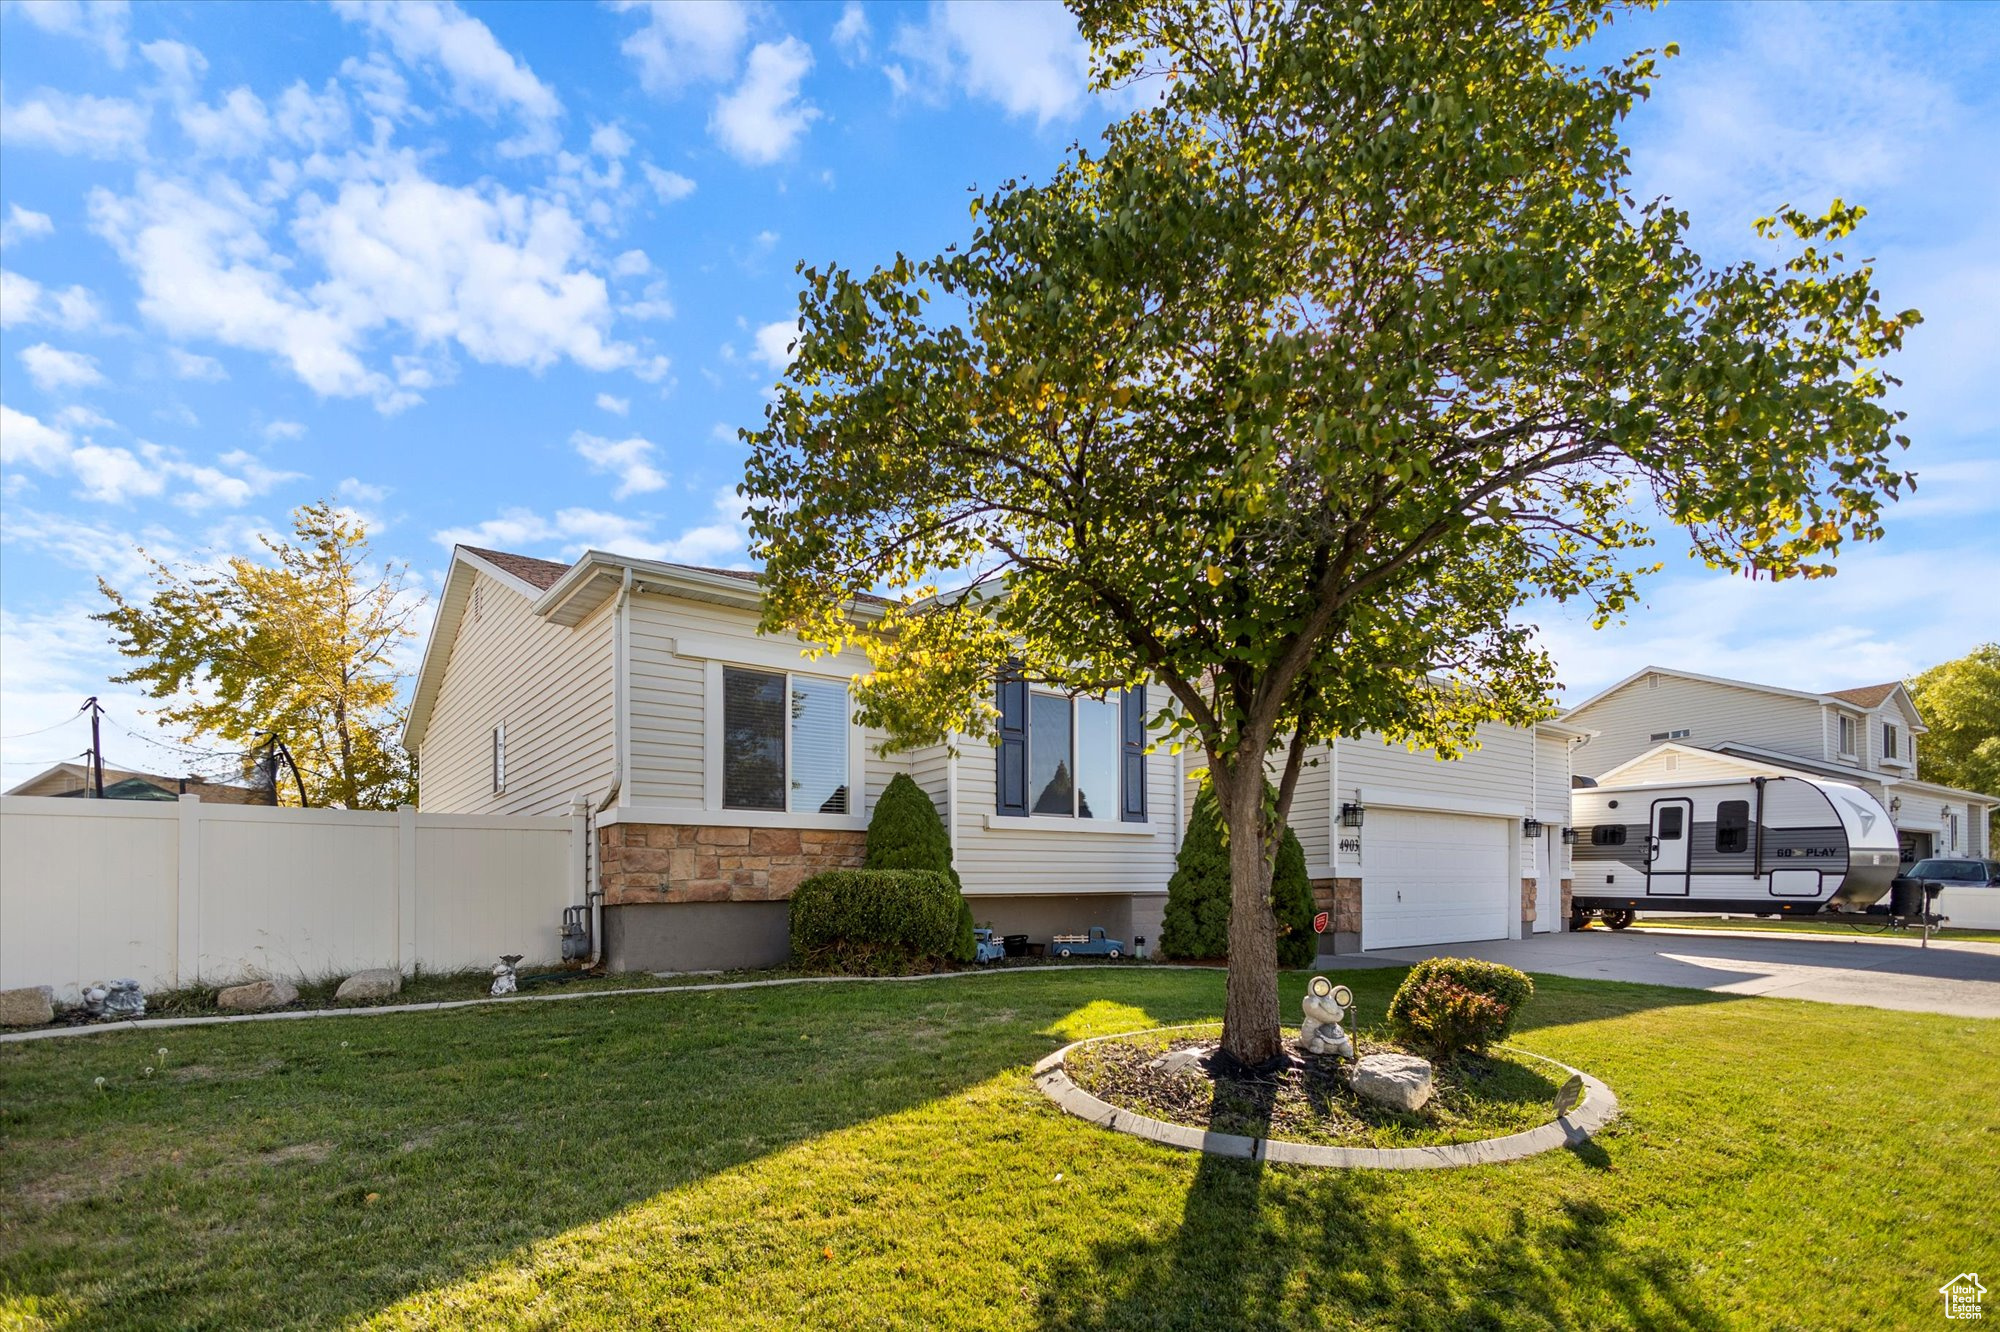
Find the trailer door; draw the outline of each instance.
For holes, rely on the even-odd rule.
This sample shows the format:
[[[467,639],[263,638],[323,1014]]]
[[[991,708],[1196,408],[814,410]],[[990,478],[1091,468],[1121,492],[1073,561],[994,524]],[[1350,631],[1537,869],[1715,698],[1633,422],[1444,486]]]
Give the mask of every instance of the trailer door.
[[[1653,801],[1647,859],[1649,896],[1687,896],[1690,891],[1690,852],[1692,837],[1692,800],[1685,798],[1663,798]]]

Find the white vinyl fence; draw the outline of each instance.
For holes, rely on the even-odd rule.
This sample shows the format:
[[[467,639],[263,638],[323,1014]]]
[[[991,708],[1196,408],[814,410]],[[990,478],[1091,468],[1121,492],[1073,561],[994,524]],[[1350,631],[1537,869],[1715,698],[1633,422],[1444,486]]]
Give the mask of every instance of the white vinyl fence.
[[[35,797],[0,797],[0,989],[47,984],[69,999],[90,982],[131,976],[149,990],[257,977],[314,978],[372,967],[442,970],[490,966],[501,953],[522,953],[535,964],[557,960],[562,909],[584,900],[586,831],[584,815],[531,817],[340,811],[209,804],[186,795],[174,803]]]

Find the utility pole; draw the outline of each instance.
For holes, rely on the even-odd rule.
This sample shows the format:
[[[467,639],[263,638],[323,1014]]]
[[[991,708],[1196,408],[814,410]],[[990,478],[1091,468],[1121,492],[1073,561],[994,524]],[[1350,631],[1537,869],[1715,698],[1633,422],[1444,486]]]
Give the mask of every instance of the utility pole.
[[[100,723],[100,719],[103,709],[96,696],[92,696],[86,700],[85,706],[91,713],[92,744],[91,749],[92,781],[92,797],[99,799],[104,798],[104,787]]]

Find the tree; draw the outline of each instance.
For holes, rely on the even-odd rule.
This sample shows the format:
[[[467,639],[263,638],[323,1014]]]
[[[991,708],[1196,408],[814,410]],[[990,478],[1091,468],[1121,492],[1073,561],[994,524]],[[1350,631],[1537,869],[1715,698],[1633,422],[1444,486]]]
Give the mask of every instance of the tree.
[[[1230,864],[1227,839],[1212,782],[1204,775],[1196,795],[1168,889],[1160,952],[1170,958],[1215,959],[1227,957],[1231,897]],[[1270,897],[1276,920],[1278,961],[1286,968],[1310,967],[1317,957],[1318,939],[1312,928],[1315,906],[1303,848],[1292,828],[1286,828],[1274,863]]]
[[[416,800],[416,773],[398,738],[406,710],[397,697],[402,676],[398,654],[424,601],[406,589],[407,566],[372,566],[366,533],[359,519],[323,500],[294,511],[296,542],[260,537],[270,561],[230,556],[218,566],[187,565],[177,569],[149,556],[154,587],[146,600],[134,603],[101,579],[98,585],[113,607],[95,617],[114,628],[119,651],[138,663],[118,681],[143,685],[151,698],[169,701],[156,715],[198,737],[213,737],[250,751],[275,731],[296,758],[309,804],[385,810]]]
[[[1279,1053],[1270,873],[1301,770],[1317,744],[1370,730],[1454,757],[1482,721],[1525,723],[1547,715],[1554,668],[1516,612],[1531,597],[1586,600],[1600,624],[1632,603],[1653,508],[1711,564],[1785,578],[1830,575],[1843,542],[1877,539],[1883,505],[1911,479],[1892,465],[1900,416],[1879,401],[1892,380],[1879,366],[1918,315],[1883,313],[1868,268],[1837,249],[1863,212],[1838,200],[1820,217],[1787,207],[1758,225],[1781,263],[1710,266],[1687,245],[1684,212],[1630,196],[1618,124],[1657,73],[1653,52],[1593,72],[1577,53],[1610,20],[1611,6],[1397,0],[1371,5],[1194,0],[1074,0],[1100,85],[1157,77],[1161,97],[1071,153],[1045,184],[1010,181],[971,202],[975,226],[964,246],[867,272],[805,267],[795,357],[750,445],[743,493],[767,579],[766,626],[871,652],[860,711],[902,745],[991,732],[993,676],[1010,658],[1027,678],[1079,693],[1147,679],[1164,687],[1164,743],[1203,751],[1230,837],[1232,896],[1224,1050],[1249,1065]],[[864,625],[844,612],[856,593],[887,587],[904,599]]]
[[[1927,727],[1918,756],[1919,774],[1924,780],[1982,793],[2000,793],[2000,645],[1986,643],[1965,656],[1924,671],[1907,682],[1907,687]],[[1989,832],[2000,836],[2000,808],[1989,814]]]

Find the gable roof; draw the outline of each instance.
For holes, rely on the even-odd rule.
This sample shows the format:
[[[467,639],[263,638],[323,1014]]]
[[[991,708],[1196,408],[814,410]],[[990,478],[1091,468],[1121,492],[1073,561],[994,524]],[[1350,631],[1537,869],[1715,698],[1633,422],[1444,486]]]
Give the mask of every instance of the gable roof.
[[[459,548],[511,574],[539,590],[547,590],[570,566],[566,563],[551,561],[519,554],[469,546]]]
[[[1572,718],[1650,675],[1657,675],[1744,690],[1779,697],[1792,698],[1824,705],[1840,704],[1868,711],[1877,710],[1899,695],[1913,732],[1922,734],[1928,730],[1902,682],[1897,682],[1833,691],[1816,692],[1713,676],[1661,666],[1648,665],[1563,712],[1564,719]]]

